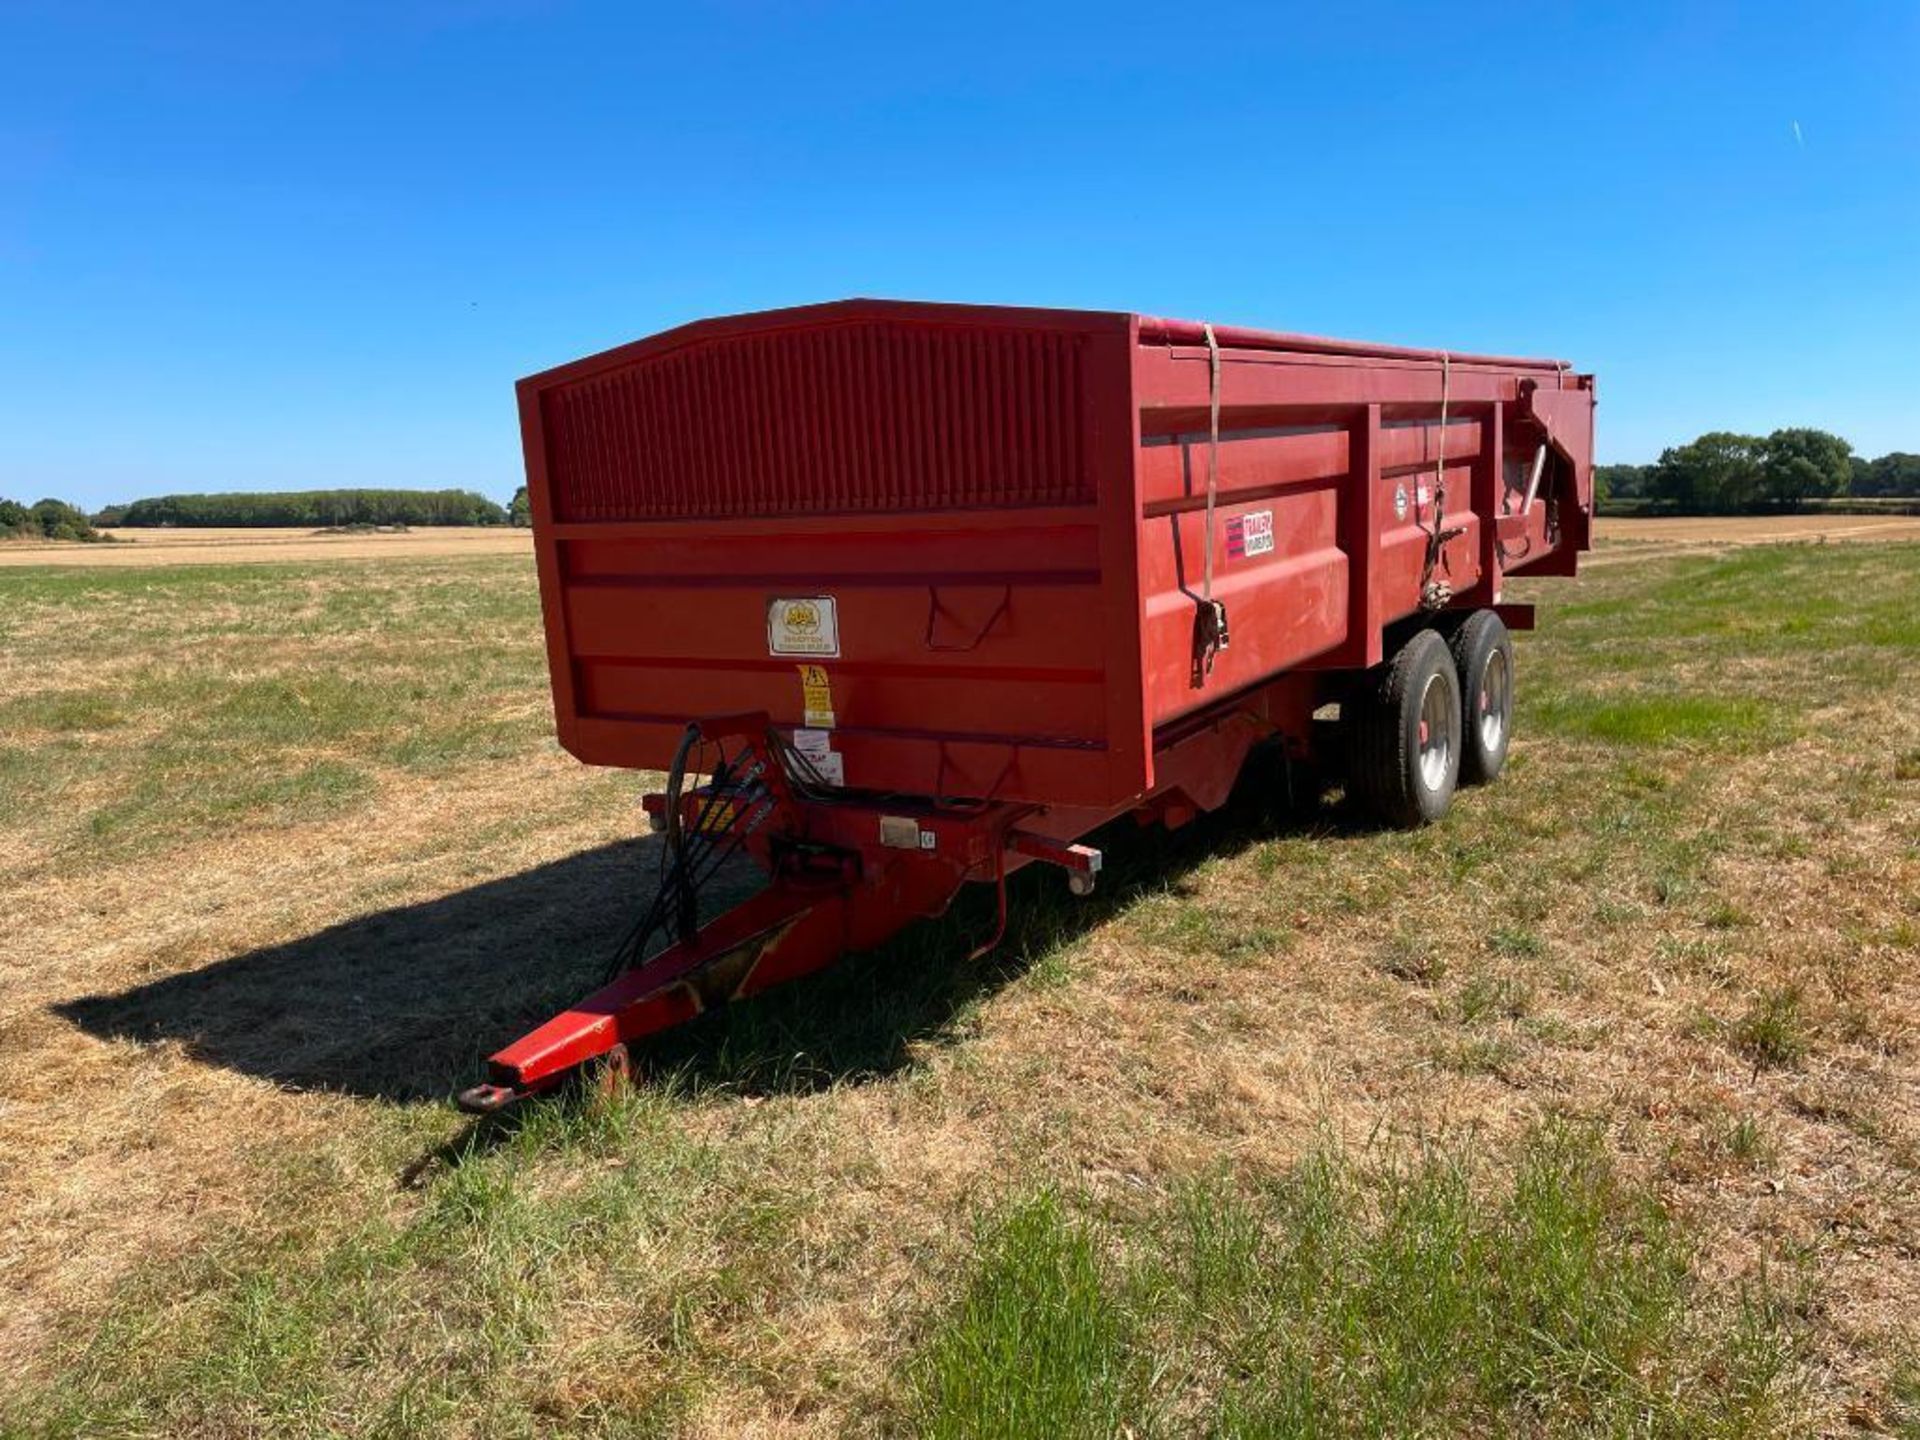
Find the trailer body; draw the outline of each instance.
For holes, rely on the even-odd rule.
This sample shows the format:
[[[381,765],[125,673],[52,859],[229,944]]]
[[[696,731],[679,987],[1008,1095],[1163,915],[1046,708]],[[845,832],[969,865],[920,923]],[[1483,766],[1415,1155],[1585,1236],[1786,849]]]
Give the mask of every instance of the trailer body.
[[[1046,859],[1090,880],[1078,836],[1126,811],[1175,823],[1223,802],[1251,745],[1268,738],[1306,755],[1314,710],[1388,654],[1394,634],[1425,616],[1497,607],[1520,629],[1530,616],[1503,601],[1509,574],[1572,574],[1591,534],[1593,382],[1561,362],[1368,345],[1125,314],[858,300],[698,322],[522,380],[518,395],[558,737],[587,763],[663,771],[683,760],[691,721],[758,754],[761,813],[747,844],[775,876],[775,899],[755,902],[789,947],[813,886],[847,896],[807,955],[872,942],[914,915],[939,912],[958,885]],[[720,990],[676,983],[675,1016],[759,987],[765,944]],[[711,824],[712,789],[656,805],[674,823]],[[493,1091],[521,1094],[539,1078],[496,1056]],[[804,754],[805,784],[769,783]],[[796,838],[812,847],[804,876],[792,861]]]

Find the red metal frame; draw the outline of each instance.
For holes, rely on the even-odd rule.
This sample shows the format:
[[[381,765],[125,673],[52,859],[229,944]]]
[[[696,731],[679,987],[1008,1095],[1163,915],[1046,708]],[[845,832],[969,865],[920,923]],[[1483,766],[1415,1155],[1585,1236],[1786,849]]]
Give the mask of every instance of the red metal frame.
[[[1532,611],[1503,602],[1506,574],[1572,574],[1590,538],[1593,381],[1557,361],[1417,350],[1119,314],[854,301],[697,322],[521,381],[519,400],[557,726],[562,745],[589,763],[664,769],[691,718],[728,714],[776,770],[779,744],[802,728],[826,731],[846,787],[830,797],[787,795],[751,847],[771,887],[495,1057],[491,1084],[467,1097],[478,1109],[546,1085],[592,1055],[885,938],[913,918],[942,912],[958,888],[1042,860],[1090,886],[1098,858],[1077,837],[1125,812],[1174,824],[1223,802],[1251,745],[1274,735],[1305,755],[1315,709],[1384,655],[1387,633],[1441,594],[1457,609],[1492,607],[1527,629]],[[830,600],[838,634],[809,691],[804,657],[771,653],[769,608],[796,595]],[[1194,619],[1208,552],[1232,643],[1196,666]],[[776,837],[837,858],[831,876],[782,860]],[[882,822],[930,835],[925,851],[886,842]],[[1545,479],[1529,506],[1526,480],[1536,461]]]
[[[974,953],[991,949],[1005,932],[1005,877],[1029,863],[1059,866],[1076,894],[1090,894],[1101,868],[1101,852],[1074,839],[1123,811],[1094,815],[1008,803],[973,806],[851,794],[809,799],[794,795],[773,742],[771,721],[758,717],[728,717],[701,727],[713,736],[748,735],[756,782],[708,812],[709,790],[701,787],[680,797],[683,825],[720,816],[725,828],[742,830],[746,851],[769,873],[769,886],[641,963],[491,1057],[487,1081],[461,1093],[458,1103],[473,1113],[489,1113],[558,1084],[591,1060],[727,1003],[820,970],[846,952],[874,948],[913,921],[942,915],[967,881],[997,884],[1000,906],[995,931]],[[1273,729],[1265,714],[1248,707],[1224,714],[1168,743],[1162,753],[1172,778],[1154,818],[1177,820],[1222,803],[1251,746]],[[648,796],[648,814],[663,819],[666,797]]]

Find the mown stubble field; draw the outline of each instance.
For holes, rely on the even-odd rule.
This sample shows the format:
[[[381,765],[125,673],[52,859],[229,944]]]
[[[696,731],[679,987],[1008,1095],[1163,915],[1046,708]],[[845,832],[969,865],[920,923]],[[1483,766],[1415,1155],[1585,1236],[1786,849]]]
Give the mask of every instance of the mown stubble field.
[[[1332,805],[1303,821],[1270,819],[1256,797],[1177,836],[1115,834],[1103,893],[1077,905],[1043,875],[1020,876],[1017,931],[993,958],[964,965],[981,907],[664,1044],[637,1092],[548,1103],[476,1129],[445,1102],[488,1050],[587,985],[642,894],[641,777],[586,771],[552,744],[530,562],[518,555],[0,572],[0,1246],[0,1430],[52,1434],[702,1434],[1920,1433],[1920,702],[1920,544],[1858,543],[1651,556],[1538,589],[1543,628],[1519,640],[1519,734],[1510,772],[1427,832],[1371,833]]]

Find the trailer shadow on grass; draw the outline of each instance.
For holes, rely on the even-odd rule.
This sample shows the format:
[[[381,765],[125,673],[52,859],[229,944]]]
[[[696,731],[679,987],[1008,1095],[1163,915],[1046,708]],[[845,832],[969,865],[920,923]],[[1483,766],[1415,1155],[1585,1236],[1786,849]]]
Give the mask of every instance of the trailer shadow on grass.
[[[615,945],[656,874],[659,841],[651,836],[590,849],[526,871],[428,900],[368,914],[279,945],[264,947],[116,994],[65,1001],[55,1010],[93,1036],[149,1042],[178,1041],[203,1061],[300,1089],[338,1092],[395,1101],[441,1098],[479,1074],[486,1054],[598,984]]]
[[[100,1039],[182,1042],[199,1059],[291,1087],[400,1102],[442,1098],[481,1075],[485,1056],[603,982],[608,956],[649,894],[660,842],[650,836],[598,848],[429,901],[390,909],[116,994],[63,1002],[57,1013]],[[797,1094],[886,1075],[909,1065],[916,1045],[948,1043],[965,1032],[977,1003],[1151,890],[1174,885],[1199,862],[1289,830],[1337,835],[1358,828],[1342,809],[1320,809],[1279,821],[1244,792],[1231,805],[1172,834],[1119,821],[1094,838],[1107,856],[1100,888],[1092,898],[1072,898],[1058,872],[1036,865],[1009,878],[1007,933],[996,950],[973,962],[966,955],[994,928],[994,896],[987,886],[970,886],[944,918],[911,926],[889,944],[748,1002],[724,1008],[648,1044],[644,1068],[687,1093]]]
[[[910,1066],[916,1047],[956,1043],[971,1033],[979,1004],[1146,895],[1179,884],[1197,864],[1283,832],[1253,806],[1235,806],[1172,833],[1122,820],[1088,838],[1105,856],[1099,887],[1089,898],[1072,896],[1059,870],[1033,864],[1008,878],[1007,931],[993,950],[975,960],[967,958],[996,928],[996,896],[989,885],[967,886],[944,917],[912,925],[879,949],[845,957],[826,971],[709,1014],[650,1043],[645,1056],[649,1070],[689,1094],[717,1090],[746,1095],[796,1094],[888,1075]],[[1346,828],[1342,812],[1332,811],[1298,825],[1333,832]]]

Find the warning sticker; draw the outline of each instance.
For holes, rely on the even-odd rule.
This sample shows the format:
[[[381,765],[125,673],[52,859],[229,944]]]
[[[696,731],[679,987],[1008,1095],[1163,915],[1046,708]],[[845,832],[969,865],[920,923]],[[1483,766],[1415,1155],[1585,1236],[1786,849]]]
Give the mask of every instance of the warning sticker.
[[[740,815],[742,806],[737,801],[715,799],[695,815],[695,830],[701,833],[723,834],[734,826]]]
[[[837,626],[837,604],[832,596],[794,598],[775,598],[768,603],[768,639],[770,655],[812,655],[834,657],[840,654]]]
[[[830,730],[836,723],[830,684],[825,667],[817,664],[802,664],[798,666],[802,688],[805,725]]]
[[[845,785],[844,756],[831,749],[831,734],[824,729],[800,728],[794,731],[794,747],[823,782],[836,787]]]
[[[1227,553],[1230,560],[1273,552],[1275,544],[1272,510],[1250,511],[1227,520]]]

